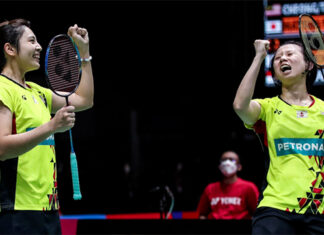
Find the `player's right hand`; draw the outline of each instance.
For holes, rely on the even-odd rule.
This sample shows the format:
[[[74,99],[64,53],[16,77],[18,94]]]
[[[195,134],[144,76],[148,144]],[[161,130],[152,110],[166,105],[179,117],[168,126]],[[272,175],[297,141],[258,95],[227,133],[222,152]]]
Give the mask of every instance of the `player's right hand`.
[[[254,46],[256,54],[256,55],[260,55],[263,59],[265,58],[270,47],[270,42],[267,40],[263,40],[257,39],[256,41],[255,39]]]
[[[73,106],[64,106],[56,112],[55,116],[53,117],[51,121],[53,125],[53,128],[55,133],[60,132],[64,132],[70,129],[74,126],[75,122],[75,107]]]

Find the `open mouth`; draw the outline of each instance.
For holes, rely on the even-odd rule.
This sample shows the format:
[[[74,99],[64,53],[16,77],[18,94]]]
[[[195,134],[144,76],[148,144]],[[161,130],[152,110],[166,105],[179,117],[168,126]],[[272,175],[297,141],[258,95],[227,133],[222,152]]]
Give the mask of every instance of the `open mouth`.
[[[282,72],[290,71],[291,70],[291,66],[287,65],[282,65],[280,68]]]

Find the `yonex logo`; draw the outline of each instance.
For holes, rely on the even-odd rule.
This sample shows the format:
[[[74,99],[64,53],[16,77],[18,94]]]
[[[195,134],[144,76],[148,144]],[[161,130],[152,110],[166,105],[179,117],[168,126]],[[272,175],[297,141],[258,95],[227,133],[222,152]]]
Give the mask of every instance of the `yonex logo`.
[[[217,205],[220,201],[221,205],[241,205],[241,198],[239,197],[216,197],[212,198],[211,202],[211,206],[214,206]]]
[[[279,115],[283,112],[281,110],[276,109],[274,112],[274,114],[277,114]]]

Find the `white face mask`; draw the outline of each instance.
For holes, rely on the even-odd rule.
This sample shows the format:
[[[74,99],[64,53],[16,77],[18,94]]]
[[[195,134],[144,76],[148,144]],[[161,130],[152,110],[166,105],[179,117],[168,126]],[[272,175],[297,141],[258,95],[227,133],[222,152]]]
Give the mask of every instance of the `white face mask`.
[[[220,171],[222,172],[224,176],[230,176],[237,172],[237,165],[235,161],[232,161],[228,159],[226,160],[221,162],[221,164],[219,166]]]

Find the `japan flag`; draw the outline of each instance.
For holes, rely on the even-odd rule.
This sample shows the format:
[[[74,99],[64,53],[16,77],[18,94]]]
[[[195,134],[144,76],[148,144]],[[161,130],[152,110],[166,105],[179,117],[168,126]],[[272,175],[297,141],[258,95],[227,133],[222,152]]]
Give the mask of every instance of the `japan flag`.
[[[275,34],[282,33],[282,21],[280,20],[269,20],[265,21],[265,33],[268,34]]]

